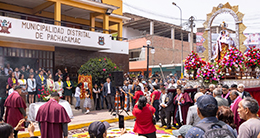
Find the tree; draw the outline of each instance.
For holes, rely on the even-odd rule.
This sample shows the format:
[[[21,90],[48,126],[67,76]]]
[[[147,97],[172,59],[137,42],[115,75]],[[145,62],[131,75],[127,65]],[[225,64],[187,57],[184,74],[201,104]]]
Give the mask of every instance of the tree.
[[[91,75],[92,77],[92,82],[93,84],[97,83],[98,84],[102,82],[105,82],[106,78],[111,77],[111,73],[114,71],[120,71],[119,67],[114,63],[113,63],[111,59],[105,57],[99,58],[93,58],[89,60],[89,61],[82,65],[81,64],[81,68],[78,71],[79,74],[83,75]]]

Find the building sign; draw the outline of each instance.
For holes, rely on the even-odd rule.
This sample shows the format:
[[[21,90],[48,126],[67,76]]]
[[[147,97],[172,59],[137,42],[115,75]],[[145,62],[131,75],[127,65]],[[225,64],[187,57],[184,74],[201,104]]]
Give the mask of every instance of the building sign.
[[[111,41],[112,41],[109,34],[104,34],[96,32],[89,31],[78,29],[60,26],[47,24],[36,22],[29,21],[0,16],[0,36],[2,36],[23,39],[27,39],[35,41],[40,41],[57,44],[57,45],[62,44],[68,45],[72,45],[88,47],[100,49],[110,49],[111,47]]]

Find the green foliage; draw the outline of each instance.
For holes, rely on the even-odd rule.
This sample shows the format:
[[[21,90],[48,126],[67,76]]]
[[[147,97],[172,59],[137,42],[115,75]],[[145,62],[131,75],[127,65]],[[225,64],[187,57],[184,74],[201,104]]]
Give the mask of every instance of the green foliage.
[[[80,69],[78,71],[79,74],[90,75],[92,76],[92,81],[93,85],[95,83],[105,82],[106,78],[111,76],[111,73],[114,71],[120,71],[119,67],[108,58],[104,57],[99,57],[101,58],[93,58],[89,60],[89,61],[82,65]]]

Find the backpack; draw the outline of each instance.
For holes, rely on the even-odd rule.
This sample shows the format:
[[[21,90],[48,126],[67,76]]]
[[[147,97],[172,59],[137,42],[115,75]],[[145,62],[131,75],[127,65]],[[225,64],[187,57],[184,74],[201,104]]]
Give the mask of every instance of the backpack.
[[[196,125],[195,127],[202,129],[205,133],[204,132],[203,138],[235,138],[235,137],[232,132],[228,129],[227,124],[221,121],[219,121],[215,123],[201,123]],[[221,128],[213,128],[213,126],[218,126]]]

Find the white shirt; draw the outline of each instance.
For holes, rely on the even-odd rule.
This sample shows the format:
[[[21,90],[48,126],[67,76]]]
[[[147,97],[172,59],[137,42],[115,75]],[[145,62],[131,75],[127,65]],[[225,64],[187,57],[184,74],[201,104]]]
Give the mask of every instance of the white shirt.
[[[144,87],[142,83],[137,84],[141,87],[141,91],[144,92]]]
[[[153,82],[152,85],[157,85],[157,83],[155,82]]]
[[[111,94],[110,85],[110,83],[107,83],[108,89],[107,94]]]
[[[80,88],[78,87],[76,87],[75,92],[75,97],[80,97],[81,91],[80,93]]]
[[[13,93],[14,89],[12,88],[8,91],[8,95],[11,95]]]
[[[159,105],[163,105],[167,106],[165,102],[165,101],[167,94],[165,93],[164,95],[162,92],[162,103]]]

